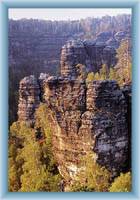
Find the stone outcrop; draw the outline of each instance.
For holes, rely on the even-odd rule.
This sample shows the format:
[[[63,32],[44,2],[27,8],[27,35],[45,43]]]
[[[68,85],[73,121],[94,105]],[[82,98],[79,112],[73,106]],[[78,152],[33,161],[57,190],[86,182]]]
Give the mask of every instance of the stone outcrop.
[[[87,34],[89,39],[95,39],[99,42],[105,42],[111,38],[116,34],[117,41],[119,41],[123,38],[129,35],[131,27],[131,15],[118,15],[120,16],[113,17],[107,16],[100,19],[98,18],[88,18],[83,20],[69,21],[60,21],[40,20],[36,20],[32,19],[28,20],[27,19],[17,20],[9,20],[9,65],[19,68],[23,66],[23,62],[27,67],[31,66],[35,68],[41,66],[42,72],[46,68],[44,72],[51,73],[53,76],[58,71],[59,65],[61,48],[68,40],[80,38],[82,40],[87,38]]]
[[[92,126],[89,129],[87,126],[87,132],[90,132],[94,136],[95,144],[93,147],[93,151],[97,154],[97,162],[106,167],[112,171],[120,171],[126,169],[126,163],[128,159],[128,147],[129,149],[128,140],[128,126],[126,117],[127,111],[127,105],[125,97],[115,81],[96,81],[98,82],[89,83],[87,89],[87,110],[89,110],[87,116],[86,116]],[[91,119],[87,117],[88,116],[92,116]]]
[[[67,41],[75,39],[79,39],[83,40],[87,39],[94,40],[98,45],[102,42],[110,48],[105,49],[102,56],[98,56],[102,48],[98,47],[94,48],[93,53],[89,53],[93,51],[90,47],[88,51],[89,57],[87,64],[88,68],[92,70],[99,70],[98,67],[104,61],[111,64],[114,59],[114,52],[107,49],[112,48],[118,48],[122,38],[131,37],[131,15],[121,15],[113,17],[107,16],[100,18],[88,18],[80,20],[69,21],[63,20],[65,21],[38,20],[33,19],[27,20],[28,19],[15,20],[9,19],[9,29],[8,33],[9,41],[9,52],[8,56],[9,62],[10,78],[10,82],[11,88],[14,88],[13,94],[19,92],[16,85],[12,78],[16,75],[18,83],[24,76],[28,76],[33,73],[38,76],[40,72],[47,73],[51,75],[58,75],[60,72],[60,62],[61,48]],[[10,109],[9,115],[10,123],[17,120],[17,98],[13,95],[11,95],[9,103]],[[125,33],[121,36],[115,34],[120,32],[121,31]],[[113,55],[110,54],[111,51]]]
[[[59,166],[59,170],[63,177],[69,177],[71,180],[78,171],[78,165],[82,157],[88,153],[93,152],[93,157],[96,162],[103,166],[106,166],[113,174],[115,176],[121,172],[125,172],[130,166],[130,149],[131,145],[130,140],[130,127],[131,121],[129,116],[131,116],[130,110],[131,100],[131,89],[127,86],[120,89],[116,81],[107,80],[103,81],[98,81],[86,82],[84,76],[81,79],[81,70],[85,71],[84,63],[86,66],[87,52],[89,45],[81,42],[76,43],[72,41],[62,48],[61,63],[61,76],[49,76],[46,74],[41,74],[40,78],[37,81],[34,76],[26,77],[20,82],[19,97],[19,112],[18,110],[19,121],[25,121],[34,123],[34,113],[40,102],[43,101],[51,111],[48,115],[49,124],[52,132],[53,152]],[[94,50],[97,47],[93,44],[90,48]],[[99,55],[99,56],[103,55],[104,47]]]
[[[120,89],[115,81],[96,81],[88,83],[87,88],[85,82],[81,82],[76,80],[64,79],[57,79],[52,77],[51,79],[46,80],[45,86],[46,90],[45,94],[46,98],[46,102],[49,107],[54,113],[54,120],[50,121],[53,129],[53,146],[56,158],[59,164],[59,168],[62,174],[68,173],[72,176],[76,173],[77,167],[81,157],[91,151],[93,151],[95,159],[98,163],[110,169],[114,174],[126,170],[127,166],[129,148],[128,135],[128,126],[126,117],[127,111],[127,104],[123,93]]]
[[[97,72],[101,68],[103,64],[106,64],[108,67],[113,66],[116,64],[116,52],[114,48],[108,46],[104,43],[94,42],[96,41],[91,40],[87,40],[83,41],[79,40],[71,40],[73,41],[69,41],[62,47],[60,63],[61,63],[61,75],[66,76],[74,76],[76,73],[76,68],[75,66],[80,63],[81,64],[86,65],[87,72],[88,71],[92,71]]]
[[[23,78],[20,82],[19,91],[19,96],[18,113],[18,117],[19,121],[26,121],[30,124],[34,123],[34,113],[35,111],[38,107],[40,103],[40,90],[38,82],[35,76],[31,75],[31,76]]]
[[[53,76],[45,78],[45,76],[42,84],[43,90],[42,96],[43,102],[47,104],[48,108],[54,113],[48,117],[53,136],[53,152],[59,166],[60,173],[65,177],[73,178],[78,169],[78,164],[83,156],[91,152],[92,150],[95,161],[111,170],[115,175],[128,169],[128,163],[130,156],[130,143],[128,121],[128,105],[126,99],[127,93],[126,89],[121,90],[115,81],[94,81],[86,84],[84,80],[80,80],[75,75],[75,79],[71,79],[70,77],[53,77]],[[30,121],[34,122],[34,112],[39,104],[39,85],[32,75],[28,78],[24,78],[20,83],[19,113],[18,111],[19,121],[23,120],[28,122]]]

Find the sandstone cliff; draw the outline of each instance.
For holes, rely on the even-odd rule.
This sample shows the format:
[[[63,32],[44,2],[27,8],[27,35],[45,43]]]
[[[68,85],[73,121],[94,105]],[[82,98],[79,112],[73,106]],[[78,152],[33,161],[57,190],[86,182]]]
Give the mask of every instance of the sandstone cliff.
[[[131,132],[129,124],[131,124],[130,115],[130,109],[131,89],[127,87],[121,90],[115,81],[97,81],[87,82],[81,76],[79,68],[84,66],[81,64],[86,64],[85,60],[86,60],[85,46],[80,43],[79,47],[76,43],[76,50],[70,43],[70,48],[63,47],[61,58],[61,76],[58,77],[54,76],[42,75],[37,81],[34,76],[24,78],[20,83],[19,97],[19,112],[18,110],[19,121],[25,121],[34,123],[34,111],[39,106],[39,102],[44,102],[53,114],[49,116],[49,123],[51,127],[53,139],[53,149],[54,155],[58,163],[60,172],[64,178],[67,174],[71,179],[76,173],[78,169],[78,164],[82,156],[92,151],[94,160],[100,164],[107,167],[115,175],[122,171],[126,171],[130,166],[128,162],[130,161],[130,132]],[[81,65],[77,67],[78,61]]]
[[[101,18],[87,18],[82,20],[70,21],[59,21],[31,20],[24,19],[20,20],[9,20],[9,63],[10,67],[14,66],[15,67],[22,68],[23,64],[29,67],[32,65],[32,67],[41,66],[43,71],[44,67],[47,73],[55,74],[59,67],[59,60],[61,51],[61,47],[70,39],[93,39],[100,42],[108,43],[109,46],[117,48],[121,40],[127,37],[131,37],[131,15],[120,15],[115,17],[106,16]],[[109,42],[111,40],[115,43]]]
[[[131,15],[120,15],[114,17],[106,16],[99,18],[88,18],[80,20],[72,21],[62,21],[36,20],[32,19],[28,20],[27,19],[15,20],[9,20],[9,58],[9,71],[10,89],[13,93],[10,93],[10,100],[9,102],[10,106],[9,119],[10,123],[17,120],[17,100],[18,86],[17,82],[26,76],[33,74],[38,76],[41,72],[48,73],[51,75],[58,75],[60,72],[60,60],[61,50],[62,46],[66,44],[66,42],[70,40],[77,39],[86,40],[86,45],[88,42],[88,47],[86,51],[86,56],[88,53],[88,57],[86,59],[86,65],[88,65],[88,68],[97,71],[99,66],[100,68],[101,63],[106,63],[110,65],[115,65],[115,53],[114,49],[118,48],[121,41],[125,38],[131,38]],[[92,44],[94,39],[94,44],[95,48],[91,49]],[[13,79],[16,75],[16,81]],[[81,55],[85,56],[85,53]]]
[[[108,46],[104,43],[99,43],[92,40],[93,41],[85,40],[84,41],[78,40],[72,40],[70,41],[69,41],[62,47],[60,63],[61,63],[61,75],[66,76],[68,76],[70,73],[70,76],[74,75],[72,73],[76,74],[76,65],[81,64],[86,65],[86,69],[88,72],[91,71],[95,72],[99,71],[99,70],[103,64],[105,64],[109,67],[108,68],[115,65],[117,61],[116,57],[116,53],[115,49]]]
[[[28,77],[26,77],[20,81],[19,94],[18,114],[19,120],[26,121],[33,123],[34,121],[34,113],[35,111],[38,107],[40,103],[40,97],[39,99],[40,93],[40,89],[36,78],[32,75]]]

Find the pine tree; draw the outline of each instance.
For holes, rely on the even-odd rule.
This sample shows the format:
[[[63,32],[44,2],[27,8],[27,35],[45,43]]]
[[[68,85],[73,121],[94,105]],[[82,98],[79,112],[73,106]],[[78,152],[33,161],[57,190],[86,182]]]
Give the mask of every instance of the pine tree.
[[[108,79],[108,74],[109,74],[107,65],[105,64],[103,64],[101,69],[100,70],[100,74],[99,72],[100,76],[100,80],[104,80]]]
[[[23,169],[23,173],[21,176],[21,187],[20,191],[25,192],[31,192],[42,191],[45,186],[46,188],[47,183],[46,182],[48,173],[45,166],[46,165],[42,165],[41,160],[41,151],[39,145],[39,144],[32,136],[32,132],[30,132],[30,136],[29,134],[24,143],[24,147],[22,150],[21,155],[24,160]]]
[[[101,80],[100,75],[97,71],[94,76],[94,80]]]
[[[109,79],[112,80],[116,80],[116,73],[115,69],[111,67],[109,73]]]
[[[21,185],[20,177],[22,173],[22,169],[23,159],[20,158],[20,150],[22,147],[22,141],[17,135],[19,131],[19,123],[13,123],[13,124],[10,128],[9,144],[8,153],[9,153],[8,158],[8,187],[9,191],[13,191],[11,192],[18,191],[20,189]]]
[[[79,173],[78,171],[77,176],[74,183],[72,184],[71,189],[73,191],[91,191],[102,192],[107,191],[110,184],[110,179],[111,175],[109,171],[103,167],[102,167],[96,163],[93,159],[93,154],[90,154],[86,156],[81,160],[81,166],[79,169]]]
[[[86,81],[89,82],[94,80],[94,72],[89,72],[91,73],[88,73]]]
[[[126,83],[131,83],[132,79],[132,72],[131,70],[132,66],[131,49],[131,45],[130,40],[126,40],[122,41],[122,42],[120,46],[117,50],[117,57],[118,61],[115,67],[114,67],[116,72],[117,78],[117,80],[120,86],[121,86]]]
[[[18,139],[15,146],[10,146],[9,151],[9,190],[12,191],[33,192],[42,191],[59,191],[59,184],[61,177],[58,171],[55,160],[54,160],[52,152],[51,139],[51,134],[50,129],[46,126],[44,118],[43,111],[46,112],[42,106],[41,108],[42,114],[40,119],[42,124],[42,130],[47,134],[47,138],[43,142],[43,144],[37,139],[35,134],[35,130],[29,127],[25,123],[19,122],[13,123],[10,129],[11,133],[13,137]]]
[[[112,183],[110,188],[109,189],[110,192],[130,192],[131,190],[132,185],[132,181],[131,178],[132,180],[131,174],[132,173],[128,172],[124,174],[122,172],[119,177],[115,178],[114,182]]]

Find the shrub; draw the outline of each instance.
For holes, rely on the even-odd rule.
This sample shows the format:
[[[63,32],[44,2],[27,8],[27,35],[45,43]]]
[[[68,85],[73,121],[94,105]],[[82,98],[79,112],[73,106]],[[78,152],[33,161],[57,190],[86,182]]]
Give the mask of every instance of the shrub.
[[[89,81],[93,81],[94,79],[94,74],[95,73],[91,72],[89,73],[88,73],[86,81],[89,82]]]
[[[131,178],[132,180],[131,173],[130,172],[123,174],[122,172],[119,177],[116,178],[109,189],[110,192],[130,192],[131,190]]]
[[[81,164],[82,166],[77,174],[76,178],[72,185],[71,186],[71,190],[74,191],[90,191],[103,192],[107,191],[110,184],[110,175],[111,175],[109,171],[103,167],[102,167],[96,163],[95,162],[93,159],[93,155],[91,154],[86,156],[82,159]]]

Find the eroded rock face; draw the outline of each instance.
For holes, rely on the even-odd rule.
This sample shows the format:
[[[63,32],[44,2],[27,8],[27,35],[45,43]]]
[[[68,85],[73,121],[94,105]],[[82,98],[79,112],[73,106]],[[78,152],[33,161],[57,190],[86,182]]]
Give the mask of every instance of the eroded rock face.
[[[127,110],[127,106],[125,98],[122,92],[118,86],[115,81],[99,81],[97,82],[89,83],[87,90],[87,110],[92,113],[93,117],[90,121],[91,121],[92,127],[91,126],[92,133],[95,139],[95,145],[92,150],[97,154],[97,162],[102,165],[106,166],[109,170],[120,171],[125,169],[128,158],[128,130],[126,116]],[[90,114],[88,113],[87,117]]]
[[[53,78],[46,80],[45,86],[46,90],[45,94],[46,98],[46,102],[50,108],[54,113],[53,120],[51,120],[53,133],[53,146],[56,158],[59,164],[59,168],[62,174],[63,175],[67,173],[72,177],[77,172],[76,167],[79,162],[81,157],[89,152],[93,151],[96,161],[100,164],[106,167],[115,173],[123,171],[127,168],[128,154],[128,150],[129,146],[128,141],[128,130],[126,117],[127,109],[126,101],[123,93],[115,81],[97,81],[91,82],[86,86],[85,82],[80,82],[76,80],[72,80],[63,78],[59,79],[51,77]]]
[[[106,64],[108,67],[113,66],[116,64],[116,52],[115,48],[108,46],[104,43],[101,42],[101,43],[93,41],[94,40],[87,40],[83,41],[79,40],[71,40],[73,41],[69,41],[62,47],[61,56],[61,61],[60,59],[61,67],[61,75],[68,77],[67,76],[75,77],[76,73],[76,68],[75,66],[80,63],[81,64],[86,65],[87,72],[88,71],[92,71],[97,72],[101,68],[103,64]]]
[[[59,67],[59,61],[61,48],[68,40],[73,39],[78,39],[76,38],[85,39],[88,33],[90,39],[96,39],[100,42],[101,41],[105,42],[109,39],[116,34],[117,41],[119,41],[131,32],[131,15],[120,15],[115,17],[106,16],[101,18],[88,18],[81,20],[72,21],[66,20],[62,21],[38,20],[31,19],[29,20],[25,19],[17,20],[9,20],[9,65],[16,67],[15,71],[21,67],[22,69],[23,64],[28,67],[30,67],[32,63],[32,68],[36,69],[36,67],[41,67],[42,71],[45,67],[45,72],[53,74],[56,74],[56,71]],[[29,75],[31,71],[30,70]]]
[[[26,77],[20,81],[19,92],[19,96],[18,113],[18,120],[21,121],[26,121],[30,123],[33,123],[34,121],[34,113],[35,111],[38,107],[40,103],[40,90],[38,82],[36,78],[32,75],[28,77]]]
[[[41,74],[38,80],[33,76],[27,77],[20,81],[19,97],[20,95],[18,110],[19,121],[30,121],[34,124],[34,112],[39,105],[40,101],[44,102],[51,111],[48,115],[48,119],[49,121],[53,139],[53,149],[54,155],[58,163],[60,172],[64,178],[68,177],[73,179],[78,170],[78,164],[83,156],[93,151],[94,160],[103,166],[106,166],[111,172],[112,170],[114,176],[118,174],[122,171],[126,171],[130,165],[128,162],[130,159],[130,132],[129,122],[131,125],[131,121],[127,114],[130,112],[131,96],[130,97],[131,90],[129,87],[125,87],[121,90],[116,82],[111,80],[86,82],[83,75],[81,78],[81,70],[84,71],[84,65],[87,58],[87,52],[85,48],[85,44],[81,42],[71,43],[63,47],[61,59],[61,77],[49,76],[46,74]],[[86,47],[94,51],[96,47],[94,43],[90,46],[89,43]],[[106,47],[103,47],[101,52],[103,53]]]

